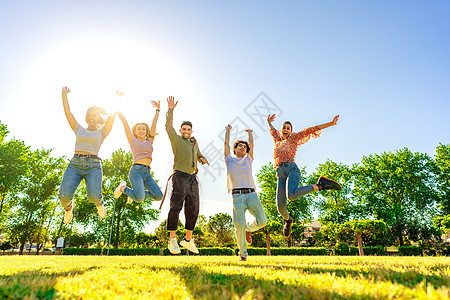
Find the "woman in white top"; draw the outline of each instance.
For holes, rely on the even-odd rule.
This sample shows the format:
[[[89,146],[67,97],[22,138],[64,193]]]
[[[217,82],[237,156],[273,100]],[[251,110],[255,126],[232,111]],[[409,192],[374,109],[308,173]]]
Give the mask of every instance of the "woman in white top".
[[[85,180],[87,195],[87,199],[97,206],[98,215],[104,219],[106,215],[106,210],[103,203],[102,192],[102,169],[98,152],[101,145],[110,132],[114,121],[115,113],[110,114],[107,118],[107,112],[103,109],[93,106],[88,109],[85,118],[88,127],[84,128],[77,122],[70,110],[67,95],[70,91],[66,86],[62,90],[62,98],[65,115],[70,125],[76,136],[75,153],[64,173],[60,188],[59,197],[62,207],[65,208],[64,223],[66,224],[70,223],[73,217],[73,210],[74,204],[72,200],[76,190],[82,179]]]
[[[152,177],[150,165],[152,161],[153,143],[155,136],[156,126],[160,110],[160,102],[152,101],[152,105],[157,108],[153,119],[151,129],[149,127],[146,123],[136,123],[131,131],[127,121],[121,112],[117,113],[122,122],[127,138],[130,145],[133,157],[133,164],[129,172],[129,178],[132,188],[127,187],[125,181],[122,181],[118,186],[114,192],[114,197],[116,198],[120,197],[122,193],[125,193],[128,197],[127,203],[130,204],[134,201],[138,203],[142,203],[146,197],[158,201],[162,199],[163,195],[158,185]]]

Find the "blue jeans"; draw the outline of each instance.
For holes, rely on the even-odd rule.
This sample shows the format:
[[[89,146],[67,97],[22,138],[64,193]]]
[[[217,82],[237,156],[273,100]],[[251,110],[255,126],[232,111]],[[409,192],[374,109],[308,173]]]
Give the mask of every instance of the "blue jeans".
[[[151,171],[150,167],[142,166],[144,165],[134,164],[131,168],[129,172],[129,180],[132,186],[132,189],[125,187],[123,192],[129,197],[135,201],[135,202],[142,203],[146,197],[154,200],[159,201],[162,199],[163,195],[160,189],[157,184],[154,180],[151,175]]]
[[[93,158],[89,158],[73,157],[69,163],[64,173],[59,192],[59,197],[62,207],[66,208],[70,206],[76,190],[83,178],[85,181],[87,196],[88,200],[98,206],[103,205],[102,192],[102,167],[99,159]]]
[[[277,203],[277,208],[279,213],[285,220],[289,219],[289,213],[287,210],[287,199],[291,200],[295,200],[309,193],[314,191],[313,185],[303,186],[299,187],[300,177],[300,171],[295,163],[288,162],[290,163],[283,163],[277,167],[276,172],[278,180],[277,185],[277,193],[276,197]]]
[[[237,243],[239,250],[239,255],[242,257],[247,257],[248,255],[246,243],[245,232],[248,231],[250,232],[255,231],[267,225],[267,217],[265,213],[264,209],[258,197],[256,191],[251,193],[243,194],[233,194],[233,222],[236,229],[236,237]],[[246,222],[245,217],[245,213],[247,209],[255,218],[255,220],[251,222]]]

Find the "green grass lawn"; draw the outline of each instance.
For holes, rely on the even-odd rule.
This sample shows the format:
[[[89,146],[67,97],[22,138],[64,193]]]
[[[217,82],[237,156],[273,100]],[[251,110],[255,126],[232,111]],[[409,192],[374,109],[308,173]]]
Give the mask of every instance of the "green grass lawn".
[[[0,256],[0,299],[75,299],[113,299],[292,299],[448,299],[450,295],[450,258],[442,257],[376,257],[268,256],[250,256],[247,263],[238,263],[238,257],[222,256],[145,256],[123,257],[89,256]]]

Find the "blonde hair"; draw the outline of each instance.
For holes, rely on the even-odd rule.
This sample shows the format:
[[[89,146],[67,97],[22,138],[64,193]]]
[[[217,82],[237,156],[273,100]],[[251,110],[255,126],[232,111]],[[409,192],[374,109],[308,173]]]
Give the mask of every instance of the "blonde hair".
[[[136,129],[138,125],[143,125],[146,129],[146,133],[145,137],[148,138],[154,138],[154,136],[151,136],[150,133],[150,129],[148,124],[146,123],[138,123],[133,126],[132,131],[133,135],[137,138],[137,136],[135,132]]]
[[[102,128],[105,124],[108,117],[108,114],[106,110],[96,106],[90,106],[87,111],[91,110],[95,111],[98,115],[98,119],[97,126],[98,129]],[[86,117],[86,121],[87,123],[87,119]],[[86,116],[87,118],[87,115]]]

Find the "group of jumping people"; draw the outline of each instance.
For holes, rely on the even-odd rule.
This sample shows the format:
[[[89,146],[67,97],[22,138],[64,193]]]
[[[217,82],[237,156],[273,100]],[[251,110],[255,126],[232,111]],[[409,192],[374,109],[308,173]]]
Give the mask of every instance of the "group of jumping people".
[[[121,112],[112,112],[109,116],[105,110],[95,106],[88,108],[85,119],[88,128],[81,127],[71,112],[67,97],[70,90],[64,86],[62,93],[64,111],[70,126],[76,135],[75,152],[64,173],[60,188],[59,197],[62,206],[65,210],[64,223],[72,222],[74,205],[73,198],[76,190],[82,179],[85,180],[87,199],[96,205],[99,218],[106,218],[106,211],[102,196],[102,174],[101,159],[97,156],[100,146],[111,130],[116,113],[122,122],[133,157],[133,164],[129,172],[130,189],[123,180],[114,191],[114,197],[119,198],[123,193],[127,195],[127,203],[141,203],[147,198],[160,202],[165,196],[151,175],[151,167],[153,146],[160,109],[160,101],[151,101],[156,110],[151,127],[144,123],[137,123],[131,130],[127,121]],[[168,248],[173,255],[181,253],[179,245],[194,253],[199,253],[192,236],[199,213],[199,195],[197,162],[209,165],[208,160],[201,154],[197,141],[192,135],[192,124],[189,120],[182,122],[178,135],[173,126],[173,112],[178,103],[171,95],[167,100],[168,106],[165,128],[170,140],[174,157],[173,174],[168,178],[172,180],[172,190],[166,228],[170,233]],[[256,186],[253,179],[252,166],[254,150],[252,129],[247,129],[248,141],[238,140],[233,143],[233,154],[230,148],[230,133],[233,126],[227,125],[225,129],[224,156],[227,172],[227,188],[233,199],[233,222],[236,229],[236,238],[240,256],[239,261],[247,261],[247,243],[252,244],[251,233],[267,225],[267,216],[255,190]],[[335,116],[331,122],[307,128],[298,132],[293,132],[293,125],[288,121],[283,123],[280,130],[276,130],[271,123],[276,119],[274,114],[268,116],[267,120],[274,143],[274,156],[277,179],[277,188],[276,199],[278,211],[284,220],[283,236],[289,237],[292,230],[293,219],[287,210],[287,200],[295,200],[311,192],[319,190],[340,190],[341,186],[336,182],[321,176],[316,184],[299,187],[300,172],[294,160],[298,146],[305,143],[312,137],[317,138],[323,129],[337,124],[339,115]],[[184,206],[186,236],[178,244],[176,233],[180,213]],[[245,214],[247,210],[256,218],[251,222],[246,221]],[[120,98],[124,94],[117,91]]]

